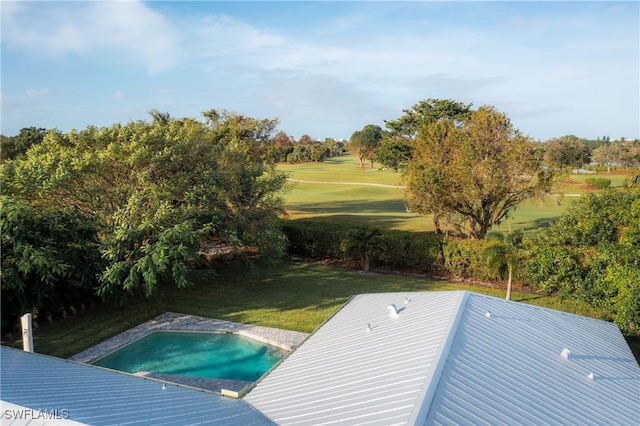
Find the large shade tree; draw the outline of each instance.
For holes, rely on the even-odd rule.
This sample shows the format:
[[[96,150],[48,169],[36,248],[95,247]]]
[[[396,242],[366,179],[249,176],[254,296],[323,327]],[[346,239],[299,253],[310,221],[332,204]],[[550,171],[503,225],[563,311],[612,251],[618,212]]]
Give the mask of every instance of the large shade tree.
[[[580,167],[584,164],[588,163],[590,159],[590,152],[586,144],[586,140],[577,137],[573,135],[569,135],[558,138],[551,139],[544,143],[544,158],[548,165],[570,170],[571,168]]]
[[[471,104],[466,104],[446,99],[430,99],[420,101],[409,109],[403,110],[403,115],[395,120],[384,121],[388,130],[375,149],[375,160],[381,164],[397,171],[401,169],[405,170],[408,163],[412,156],[414,143],[416,137],[423,126],[445,119],[450,119],[457,123],[459,123],[471,114]]]
[[[91,219],[96,228],[98,250],[104,264],[97,284],[101,295],[152,294],[160,282],[172,282],[181,287],[189,283],[189,272],[194,266],[203,243],[214,241],[248,249],[266,255],[280,255],[285,245],[278,216],[283,209],[279,193],[287,179],[269,159],[268,150],[277,121],[256,119],[230,112],[212,110],[204,113],[206,120],[202,122],[189,118],[175,119],[166,114],[151,111],[152,122],[133,122],[102,128],[91,127],[65,134],[50,132],[20,158],[2,165],[3,192],[6,196],[31,206],[38,212],[71,212]]]
[[[393,120],[385,121],[385,125],[393,136],[399,137],[408,140],[414,140],[423,126],[436,122],[443,119],[450,119],[459,122],[470,116],[472,104],[466,104],[448,99],[436,99],[430,98],[421,101],[414,105],[409,109],[403,110],[403,114],[400,118]]]
[[[366,160],[370,161],[370,166],[372,169],[375,156],[375,150],[377,146],[383,138],[384,132],[380,126],[370,124],[365,126],[360,130],[353,133],[350,139],[348,146],[349,150],[356,154],[359,158],[361,167],[364,168],[364,161]]]
[[[553,174],[540,168],[541,161],[535,150],[532,140],[515,130],[506,115],[489,106],[482,106],[461,122],[451,119],[443,119],[422,127],[416,139],[412,158],[408,165],[406,177],[407,191],[407,204],[410,209],[421,214],[433,214],[446,221],[456,229],[475,238],[483,238],[492,227],[498,224],[524,200],[547,193],[551,188]]]

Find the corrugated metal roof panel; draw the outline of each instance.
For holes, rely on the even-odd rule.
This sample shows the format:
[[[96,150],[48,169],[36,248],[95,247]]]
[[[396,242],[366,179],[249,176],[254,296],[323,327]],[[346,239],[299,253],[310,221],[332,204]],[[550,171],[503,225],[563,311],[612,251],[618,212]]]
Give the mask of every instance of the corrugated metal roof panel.
[[[623,424],[640,424],[640,368],[615,324],[534,306],[474,294],[468,300],[447,360],[426,424],[579,424],[584,425]],[[567,360],[560,355],[565,347],[571,352]],[[590,371],[596,375],[594,381],[588,378]],[[491,318],[487,319],[484,314],[491,310]]]
[[[476,425],[517,424],[637,424],[640,419],[640,368],[615,324],[589,318],[468,292],[409,293],[410,304],[404,305],[404,294],[371,294],[357,296],[317,331],[295,352],[244,398],[279,424],[472,424]],[[390,318],[386,308],[391,302],[401,309],[398,318]],[[561,356],[564,347],[572,352],[567,360]],[[588,377],[590,372],[595,373],[595,380]]]
[[[252,425],[272,424],[269,420],[243,401],[225,398],[218,395],[168,384],[163,391],[161,382],[133,376],[37,354],[31,354],[2,346],[0,350],[1,371],[0,375],[1,391],[0,397],[4,401],[34,410],[49,409],[67,410],[71,420],[93,425],[121,425],[130,424],[181,425],[191,424]]]
[[[417,416],[424,402],[431,375],[435,374],[438,361],[454,323],[465,293],[461,292],[442,292],[438,293],[408,293],[409,304],[405,304],[405,294],[391,293],[360,295],[353,299],[246,396],[246,400],[279,424],[346,424],[408,424]],[[391,318],[386,308],[393,303],[399,311],[398,318]]]

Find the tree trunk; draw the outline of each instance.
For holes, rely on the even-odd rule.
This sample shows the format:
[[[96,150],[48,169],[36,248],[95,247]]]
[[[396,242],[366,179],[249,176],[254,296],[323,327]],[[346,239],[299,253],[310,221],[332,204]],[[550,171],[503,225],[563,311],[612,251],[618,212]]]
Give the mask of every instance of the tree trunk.
[[[512,268],[510,265],[508,268],[508,276],[507,287],[507,291],[505,299],[507,300],[511,300],[512,284]]]

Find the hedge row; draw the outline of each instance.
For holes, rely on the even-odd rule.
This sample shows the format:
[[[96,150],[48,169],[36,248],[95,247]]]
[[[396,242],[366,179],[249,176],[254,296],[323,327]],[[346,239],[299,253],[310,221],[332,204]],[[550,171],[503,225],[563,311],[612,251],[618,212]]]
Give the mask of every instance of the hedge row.
[[[410,269],[428,273],[443,272],[454,276],[466,278],[472,277],[480,279],[494,279],[498,277],[487,268],[481,257],[484,240],[475,240],[447,238],[432,234],[395,230],[380,230],[381,235],[377,237],[382,244],[377,244],[378,250],[371,254],[371,266],[375,268],[402,269]],[[344,251],[344,241],[352,229],[374,229],[366,226],[303,220],[285,222],[283,230],[288,240],[288,255],[314,259],[325,259],[356,260],[352,254]]]

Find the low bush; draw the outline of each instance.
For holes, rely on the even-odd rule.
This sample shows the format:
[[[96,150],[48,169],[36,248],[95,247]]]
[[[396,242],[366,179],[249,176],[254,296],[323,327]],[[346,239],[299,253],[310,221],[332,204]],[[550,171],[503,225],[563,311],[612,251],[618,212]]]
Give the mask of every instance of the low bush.
[[[320,222],[303,220],[301,221],[288,221],[283,224],[283,231],[288,241],[287,250],[289,255],[307,257],[314,259],[324,259],[328,258],[343,259],[341,244],[342,239],[353,226],[348,224]]]
[[[600,178],[587,178],[586,181],[585,181],[587,185],[600,189],[604,189],[609,188],[611,184],[611,180],[610,179]]]
[[[440,238],[430,234],[419,234],[407,231],[391,230],[382,230],[378,238],[381,243],[378,248],[372,256],[372,266],[387,267],[391,269],[409,268],[427,272],[432,270],[434,266],[442,263],[441,244]],[[348,260],[354,257],[345,251],[344,241],[352,229],[369,229],[365,226],[355,226],[351,224],[343,224],[303,220],[285,222],[283,229],[288,241],[288,254],[294,256],[308,257],[314,259],[324,259],[328,258]]]
[[[474,277],[481,279],[487,279],[492,278],[489,273],[482,259],[482,254],[485,240],[450,238],[446,238],[443,243],[443,260],[442,264],[446,271],[455,276],[466,278]]]

